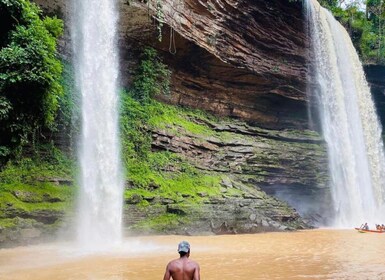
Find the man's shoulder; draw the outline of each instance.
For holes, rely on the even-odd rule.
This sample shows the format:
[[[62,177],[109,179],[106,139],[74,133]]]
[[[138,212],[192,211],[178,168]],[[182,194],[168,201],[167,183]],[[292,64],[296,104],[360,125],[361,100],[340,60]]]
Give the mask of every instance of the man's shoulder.
[[[173,265],[179,262],[179,259],[176,259],[169,261],[168,265]]]
[[[199,266],[199,264],[195,261],[190,259],[189,262],[191,264],[195,266]]]

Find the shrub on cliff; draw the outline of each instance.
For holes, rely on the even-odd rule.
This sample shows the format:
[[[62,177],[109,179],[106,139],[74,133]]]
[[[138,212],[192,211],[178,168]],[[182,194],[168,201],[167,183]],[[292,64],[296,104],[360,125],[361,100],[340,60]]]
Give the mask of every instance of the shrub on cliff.
[[[143,51],[141,56],[141,60],[139,65],[135,73],[132,86],[129,90],[133,93],[133,97],[137,100],[142,103],[148,103],[151,99],[153,97],[160,94],[165,94],[169,93],[170,75],[172,74],[165,64],[162,63],[155,49],[149,47],[145,47]]]

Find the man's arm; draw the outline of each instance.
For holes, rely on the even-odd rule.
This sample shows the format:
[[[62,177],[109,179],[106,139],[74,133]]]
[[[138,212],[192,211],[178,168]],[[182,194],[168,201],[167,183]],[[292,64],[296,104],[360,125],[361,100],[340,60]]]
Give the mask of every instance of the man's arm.
[[[171,276],[169,267],[170,265],[169,263],[166,267],[166,270],[164,275],[163,280],[170,280]]]
[[[194,276],[193,280],[200,280],[200,268],[198,264],[196,264],[196,267],[194,272]]]

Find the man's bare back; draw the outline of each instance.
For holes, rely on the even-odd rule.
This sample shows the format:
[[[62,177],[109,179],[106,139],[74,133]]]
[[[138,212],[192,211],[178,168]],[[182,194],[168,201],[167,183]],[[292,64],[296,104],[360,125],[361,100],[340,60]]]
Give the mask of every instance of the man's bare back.
[[[163,280],[170,280],[171,277],[174,280],[200,280],[200,268],[198,264],[194,261],[189,259],[190,253],[190,244],[186,241],[182,241],[178,246],[178,251],[181,258],[170,261],[167,266],[165,274]]]
[[[169,280],[171,276],[173,280],[200,280],[200,270],[199,266],[195,261],[191,260],[189,260],[187,256],[185,256],[178,259],[172,261],[167,265],[165,274],[163,280]]]

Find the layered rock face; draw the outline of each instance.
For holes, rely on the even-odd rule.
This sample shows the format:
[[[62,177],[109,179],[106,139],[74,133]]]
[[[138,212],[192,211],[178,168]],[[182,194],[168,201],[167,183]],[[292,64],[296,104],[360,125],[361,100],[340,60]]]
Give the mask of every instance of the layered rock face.
[[[164,130],[156,130],[152,132],[153,141],[152,146],[154,150],[165,150],[184,155],[199,169],[241,176],[250,176],[249,181],[259,185],[282,185],[325,186],[327,174],[323,168],[327,163],[324,155],[326,151],[321,139],[314,133],[306,135],[296,134],[292,131],[272,131],[255,128],[244,123],[234,122],[211,123],[212,129],[227,136],[219,137],[177,133]]]
[[[184,130],[156,129],[152,131],[152,150],[157,151],[170,151],[181,155],[197,168],[205,172],[222,176],[221,184],[224,188],[220,199],[209,200],[199,208],[200,215],[193,227],[186,226],[185,232],[179,231],[173,232],[178,234],[189,233],[195,228],[205,229],[206,232],[245,232],[249,233],[270,230],[282,230],[300,228],[306,226],[295,211],[285,203],[269,196],[266,192],[285,201],[289,201],[299,212],[308,224],[326,224],[328,219],[320,213],[327,213],[328,203],[330,199],[327,187],[328,174],[325,168],[327,164],[326,151],[322,141],[316,133],[310,131],[306,133],[288,130],[276,131],[257,128],[240,121],[227,121],[212,122],[204,121],[216,134],[208,136],[181,132]],[[243,194],[237,196],[231,195],[234,189],[241,190]],[[160,213],[168,213],[168,207],[159,208]],[[196,213],[196,208],[182,211],[188,213]],[[169,206],[176,202],[171,201]],[[198,123],[204,122],[196,119]]]
[[[204,1],[161,1],[161,10],[157,9],[155,1],[149,1],[149,9],[155,17],[160,10],[165,24],[162,31],[162,43],[152,44],[164,52],[164,59],[173,71],[172,84],[172,93],[170,97],[162,97],[165,101],[175,104],[204,109],[218,115],[238,117],[257,123],[261,126],[273,128],[294,127],[305,127],[307,122],[306,105],[306,37],[303,30],[302,11],[300,4],[280,1]],[[134,40],[147,42],[143,37],[132,33]]]
[[[252,188],[241,182],[237,179],[233,180],[228,177],[224,176],[222,181],[221,196],[213,197],[207,197],[204,202],[198,205],[194,205],[188,202],[188,197],[183,198],[179,201],[168,199],[160,199],[154,196],[146,197],[138,197],[126,201],[126,206],[124,216],[126,220],[127,230],[132,233],[163,233],[190,235],[203,234],[223,234],[254,233],[270,231],[279,231],[304,229],[309,227],[294,210],[285,203],[267,195],[259,189]],[[153,227],[137,230],[137,225],[145,220],[169,214],[173,214],[178,215],[179,219],[178,224],[166,224],[160,229]],[[146,211],[137,206],[138,200],[150,202],[150,206],[146,207]],[[206,198],[207,193],[201,193],[200,196]]]
[[[161,99],[169,103],[207,110],[217,115],[239,117],[256,123],[260,126],[274,128],[307,127],[306,98],[306,73],[307,39],[305,35],[300,1],[294,2],[277,0],[267,1],[234,0],[208,1],[187,0],[181,1],[169,0],[153,1],[120,1],[120,43],[122,50],[122,72],[127,74],[121,76],[125,84],[130,83],[130,74],[137,59],[139,49],[144,45],[150,45],[158,49],[173,72],[172,79],[172,95]],[[34,0],[47,11],[61,11],[68,20],[70,8],[69,2],[57,0]],[[162,41],[158,43],[155,17],[164,22],[162,29]]]

